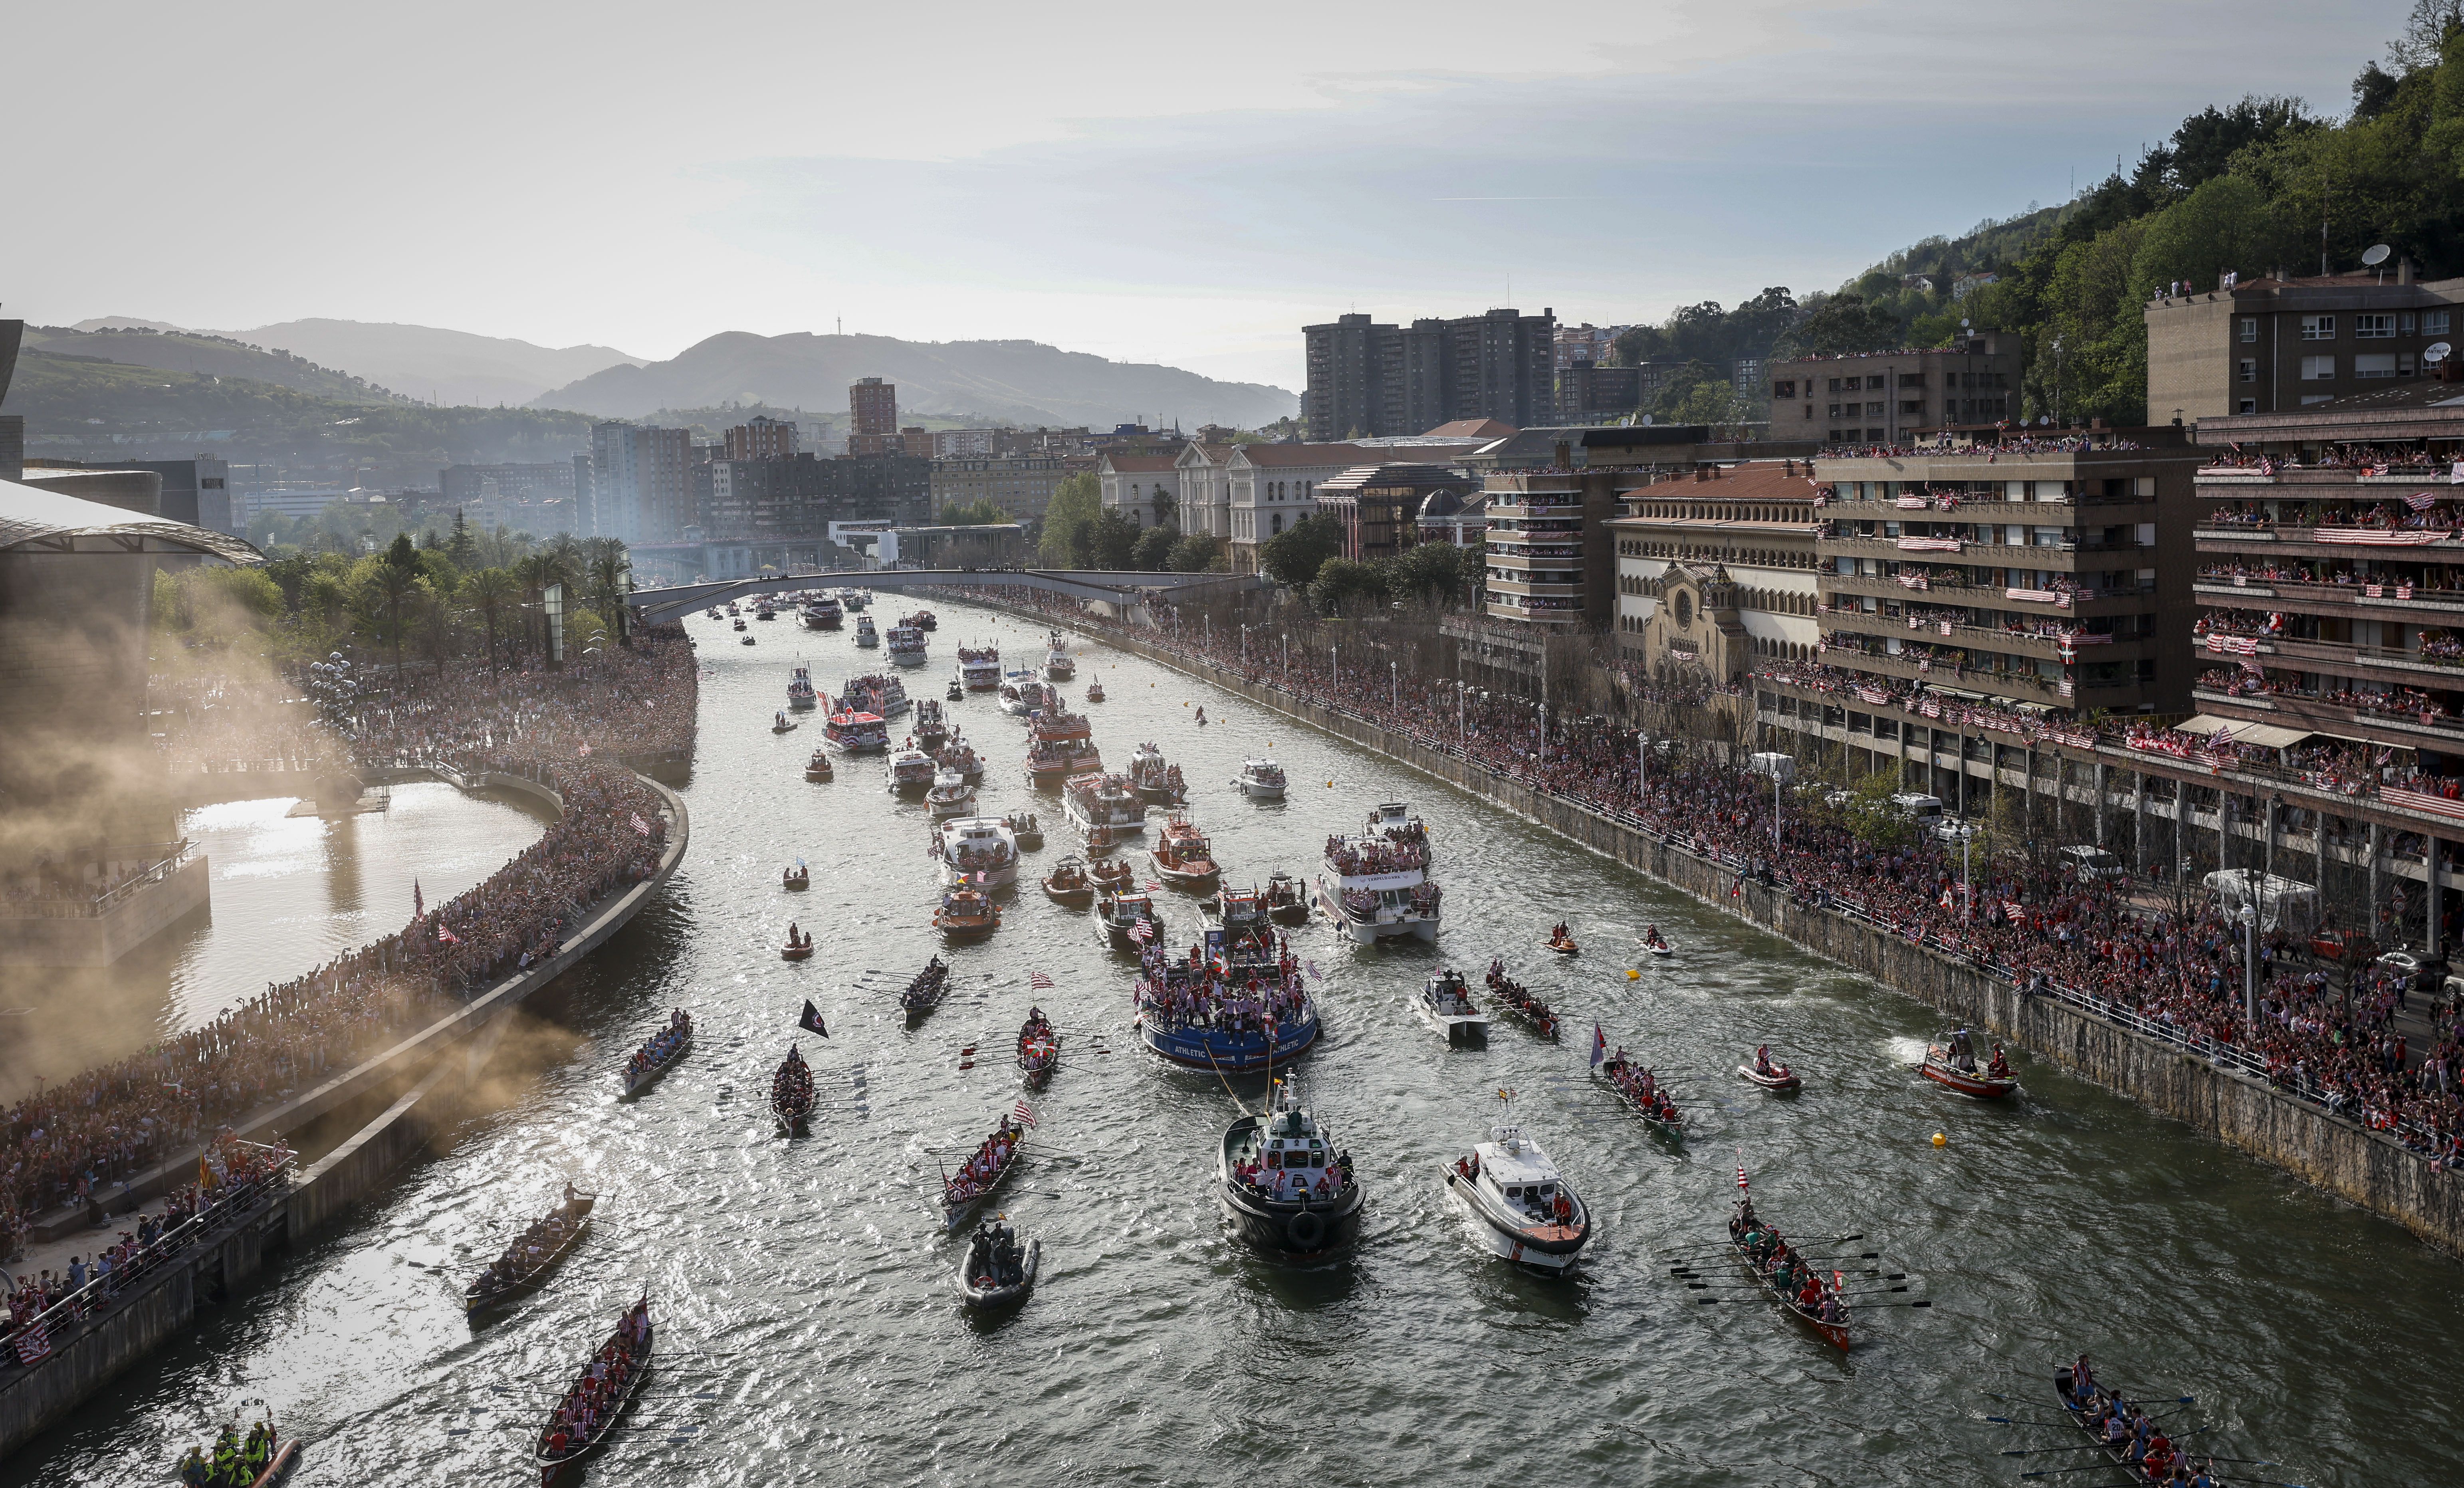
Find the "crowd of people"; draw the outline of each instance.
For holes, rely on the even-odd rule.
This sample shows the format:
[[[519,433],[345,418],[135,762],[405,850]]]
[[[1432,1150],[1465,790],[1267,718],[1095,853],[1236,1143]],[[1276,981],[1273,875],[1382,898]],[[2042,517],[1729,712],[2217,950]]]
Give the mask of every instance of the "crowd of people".
[[[1244,942],[1229,946],[1221,958],[1210,958],[1202,946],[1193,945],[1185,954],[1177,956],[1150,941],[1141,948],[1142,974],[1133,990],[1138,1017],[1156,1026],[1172,1029],[1198,1029],[1274,1037],[1276,1030],[1307,1016],[1310,1010],[1301,965],[1290,950],[1287,937],[1261,930]]]
[[[1749,1261],[1781,1296],[1789,1298],[1799,1310],[1826,1324],[1838,1325],[1848,1322],[1836,1270],[1828,1277],[1792,1246],[1777,1228],[1760,1219],[1749,1198],[1740,1200],[1730,1222],[1730,1234]]]
[[[1004,1116],[997,1128],[945,1183],[945,1203],[953,1208],[973,1202],[995,1187],[1006,1172],[1024,1135],[1024,1129],[1010,1116]]]
[[[226,1422],[211,1449],[192,1445],[179,1465],[178,1476],[185,1488],[249,1488],[264,1475],[279,1451],[279,1435],[270,1421],[258,1420],[242,1439],[235,1422]]]
[[[591,1444],[626,1402],[641,1357],[649,1351],[653,1332],[646,1298],[633,1306],[551,1414],[541,1442],[542,1455],[553,1462],[577,1454]]]

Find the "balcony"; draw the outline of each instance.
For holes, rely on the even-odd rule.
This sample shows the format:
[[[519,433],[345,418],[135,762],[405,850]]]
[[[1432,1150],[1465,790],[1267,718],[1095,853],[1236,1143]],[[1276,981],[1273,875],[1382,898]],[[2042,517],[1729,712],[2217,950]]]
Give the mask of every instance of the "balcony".
[[[2080,525],[2083,520],[2105,521],[2129,519],[2128,508],[2138,508],[2152,515],[2154,497],[2088,495],[2076,497],[2015,501],[1984,498],[1961,500],[1955,508],[1903,508],[1889,500],[1831,500],[1818,511],[1818,516],[1836,520],[1925,521],[1979,521],[2070,526]]]
[[[2254,716],[2288,727],[2299,727],[2306,723],[2341,735],[2412,748],[2428,746],[2450,752],[2464,744],[2464,718],[2432,712],[2425,723],[2422,714],[2383,712],[2320,699],[2281,693],[2232,694],[2200,685],[2191,691],[2195,707],[2224,716]]]
[[[1491,573],[1485,581],[1491,592],[1548,598],[1564,598],[1581,602],[1587,587],[1577,576],[1563,582],[1540,581],[1536,576],[1531,580],[1517,580]]]
[[[1962,689],[2019,701],[2042,703],[2060,709],[2076,707],[2127,707],[2136,704],[2139,684],[2129,680],[2111,683],[2077,683],[2077,699],[2061,696],[2058,682],[2029,671],[1956,668],[1947,661],[1936,661],[1925,667],[1914,658],[1865,654],[1833,647],[1818,658],[1829,666],[1876,675],[1923,680],[1935,687]]]
[[[2246,526],[2234,524],[2193,528],[2194,546],[2201,553],[2248,553],[2255,556],[2322,558],[2351,559],[2365,558],[2385,561],[2427,561],[2444,563],[2464,563],[2464,543],[2452,536],[2441,536],[2435,541],[2399,544],[2321,538],[2321,529],[2304,526]],[[2351,532],[2354,528],[2326,530]]]
[[[1904,618],[1838,610],[1819,618],[1831,629],[1933,646],[1953,646],[1970,650],[2060,661],[2062,645],[2057,637],[1953,623],[1947,636],[1936,623],[1923,623],[1912,630]],[[2101,662],[2141,660],[2154,655],[2151,640],[2134,637],[2074,647],[2075,657]]]
[[[1584,500],[1579,494],[1560,499],[1553,499],[1539,493],[1525,495],[1518,493],[1498,494],[1492,493],[1483,514],[1492,520],[1568,520],[1579,523],[1584,514]]]
[[[1535,561],[1559,566],[1571,561],[1579,562],[1582,557],[1582,547],[1578,544],[1502,545],[1493,541],[1485,546],[1485,556],[1488,562],[1513,567],[1528,567]]]
[[[1496,599],[1490,599],[1484,605],[1484,613],[1492,619],[1542,625],[1576,627],[1583,624],[1585,616],[1579,602],[1539,599],[1534,606],[1501,602]]]
[[[2253,579],[2240,582],[2204,576],[2194,581],[2193,594],[2203,603],[2249,608],[2264,607],[2309,614],[2376,618],[2442,625],[2464,625],[2464,589],[2410,587],[2409,597],[2399,597],[2408,586],[2392,582],[2379,582],[2380,593],[2373,597],[2363,583],[2340,584]]]
[[[2426,656],[2418,651],[2321,641],[2281,638],[2258,642],[2257,659],[2274,658],[2285,668],[2407,685],[2419,689],[2464,689],[2464,657],[2445,658]],[[2214,655],[2202,647],[2199,653],[2203,659]]]
[[[2052,618],[2093,616],[2101,617],[2149,612],[2154,606],[2155,587],[2114,589],[2072,595],[2069,607],[2053,602],[2011,599],[2004,585],[1957,582],[1930,576],[1927,587],[1914,590],[1888,577],[1816,573],[1817,585],[1824,595],[1868,595],[1899,601],[1996,608],[2018,614]]]
[[[2362,488],[2376,495],[2380,488],[2454,484],[2449,467],[2414,467],[2381,475],[2364,475],[2358,467],[2314,468],[2278,467],[2272,472],[2242,467],[2206,467],[2192,472],[2198,491],[2228,494],[2255,488]]]
[[[1901,548],[1898,539],[1840,536],[1817,539],[1817,554],[1824,558],[1841,556],[1869,557],[1899,561],[1970,563],[2076,571],[2079,558],[2135,557],[2155,552],[2133,541],[2117,543],[2064,541],[2057,545],[2028,546],[1965,541],[1958,552]]]

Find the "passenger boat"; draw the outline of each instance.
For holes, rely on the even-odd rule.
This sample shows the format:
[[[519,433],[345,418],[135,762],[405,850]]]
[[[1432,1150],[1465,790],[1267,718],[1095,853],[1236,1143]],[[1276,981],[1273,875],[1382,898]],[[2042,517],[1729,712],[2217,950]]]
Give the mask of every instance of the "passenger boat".
[[[780,734],[796,730],[800,726],[798,722],[788,719],[783,711],[780,711],[775,716],[771,732],[775,734]]]
[[[1287,873],[1278,871],[1270,875],[1263,896],[1263,901],[1267,914],[1275,923],[1289,926],[1306,924],[1310,914],[1308,897],[1300,883]]]
[[[902,681],[896,675],[874,673],[854,678],[843,685],[841,703],[843,707],[871,711],[886,719],[901,716],[908,711],[911,704]]]
[[[1042,879],[1041,886],[1047,898],[1067,908],[1081,908],[1091,906],[1095,897],[1095,887],[1083,860],[1071,855],[1057,864],[1050,874]]]
[[[1113,892],[1128,889],[1134,886],[1136,880],[1135,870],[1126,860],[1111,859],[1097,859],[1090,864],[1089,872],[1099,893]]]
[[[1023,1159],[1027,1127],[1016,1114],[1004,1114],[999,1126],[957,1173],[944,1177],[944,1232],[957,1234],[985,1199],[998,1189]],[[1025,1111],[1023,1102],[1017,1110]]]
[[[807,667],[798,666],[793,670],[785,690],[790,708],[800,710],[811,709],[817,706],[818,697]]]
[[[1500,1012],[1526,1024],[1545,1038],[1553,1039],[1558,1036],[1558,1018],[1546,1004],[1506,974],[1502,960],[1493,959],[1486,974],[1485,985]]]
[[[969,1311],[980,1314],[1005,1310],[1023,1303],[1034,1287],[1040,1266],[1040,1237],[1029,1236],[1022,1247],[1007,1223],[990,1220],[977,1229],[956,1278],[959,1297]]]
[[[533,1452],[541,1488],[550,1488],[566,1471],[602,1446],[647,1380],[653,1359],[653,1331],[646,1295],[628,1310],[545,1421]],[[605,1363],[604,1379],[595,1378],[592,1371]]]
[[[1126,887],[1097,894],[1094,919],[1099,938],[1114,949],[1133,951],[1163,936],[1163,926],[1150,894],[1144,890]]]
[[[915,701],[913,726],[916,744],[929,753],[936,752],[948,738],[949,733],[939,701],[927,698]]]
[[[1075,663],[1067,652],[1062,636],[1056,631],[1049,635],[1044,666],[1044,674],[1046,680],[1054,683],[1071,680],[1074,676]]]
[[[778,1134],[791,1137],[804,1129],[815,1103],[814,1082],[809,1067],[802,1057],[800,1046],[791,1046],[790,1053],[774,1074],[770,1106]]]
[[[799,961],[809,959],[814,953],[815,949],[812,936],[807,932],[800,932],[797,927],[791,923],[788,940],[781,951],[781,959],[789,961]]]
[[[985,892],[973,886],[948,890],[934,915],[934,924],[946,939],[955,942],[978,940],[991,935],[1000,926],[1000,909]]]
[[[905,748],[891,754],[885,771],[885,778],[889,789],[897,794],[911,797],[924,793],[932,787],[939,771],[935,760],[920,749]]]
[[[946,995],[949,975],[947,965],[935,954],[902,992],[899,1000],[908,1027],[915,1027],[939,1006]]]
[[[1801,1079],[1787,1065],[1771,1060],[1767,1044],[1758,1048],[1750,1060],[1738,1065],[1736,1071],[1740,1077],[1776,1094],[1793,1094],[1801,1089]]]
[[[989,889],[1010,886],[1016,883],[1019,856],[1014,833],[1002,818],[966,817],[947,821],[938,826],[935,856],[941,861],[941,880],[946,886]]]
[[[1441,890],[1425,876],[1425,847],[1375,834],[1330,837],[1315,888],[1316,908],[1349,939],[1360,945],[1407,934],[1434,942],[1441,925]]]
[[[918,628],[929,633],[937,630],[937,620],[933,611],[922,610],[908,619],[907,623],[914,625]]]
[[[500,1256],[465,1288],[466,1318],[474,1318],[536,1290],[581,1241],[598,1195],[576,1192],[568,1182],[565,1197],[557,1207],[532,1224]]]
[[[1925,1077],[1958,1092],[1979,1099],[2001,1099],[2015,1090],[2019,1083],[1997,1041],[1989,1063],[1979,1064],[1969,1031],[1963,1028],[1949,1031],[1939,1043],[1929,1043],[1921,1070]]]
[[[1124,840],[1144,835],[1144,808],[1124,777],[1111,773],[1076,776],[1066,785],[1063,796],[1065,815],[1090,849],[1106,849]]]
[[[980,783],[984,773],[984,766],[980,757],[962,737],[953,736],[936,755],[936,758],[945,768],[957,771],[970,783]]]
[[[1550,1274],[1566,1275],[1574,1268],[1589,1236],[1589,1209],[1543,1149],[1510,1125],[1492,1126],[1490,1141],[1475,1144],[1469,1156],[1440,1167],[1446,1189],[1473,1223],[1475,1235],[1486,1249],[1514,1264]]]
[[[1827,1295],[1823,1302],[1811,1306],[1799,1302],[1797,1291],[1784,1289],[1756,1255],[1755,1242],[1766,1234],[1749,1200],[1740,1200],[1729,1223],[1731,1253],[1755,1285],[1780,1308],[1834,1346],[1845,1352],[1852,1347],[1846,1299]]]
[[[1312,1046],[1321,1031],[1319,1015],[1297,962],[1266,931],[1237,938],[1210,929],[1193,953],[1174,956],[1151,952],[1144,957],[1146,974],[1133,988],[1133,1029],[1152,1053],[1174,1064],[1225,1074],[1265,1071],[1292,1062]]]
[[[1443,969],[1430,977],[1413,1000],[1415,1014],[1455,1046],[1486,1043],[1487,1020],[1468,992],[1463,974],[1451,969]]]
[[[1060,707],[1059,697],[1050,685],[1038,679],[1030,672],[1012,673],[1000,690],[1000,705],[1003,712],[1017,716],[1030,716],[1043,711],[1056,710]]]
[[[1685,1129],[1683,1114],[1652,1071],[1632,1061],[1621,1048],[1596,1066],[1594,1077],[1657,1132],[1682,1142]]]
[[[1046,1083],[1057,1066],[1061,1044],[1060,1037],[1038,1008],[1031,1008],[1027,1018],[1020,1030],[1017,1042],[1017,1061],[1021,1069],[1023,1082],[1030,1088],[1039,1088]]]
[[[1253,799],[1283,799],[1287,791],[1286,776],[1279,764],[1268,758],[1244,759],[1239,774],[1231,780],[1245,796]]]
[[[1185,799],[1185,788],[1177,766],[1170,765],[1153,742],[1139,744],[1130,759],[1127,772],[1130,783],[1141,799],[1155,803],[1176,804]]]
[[[689,1052],[694,1037],[692,1018],[680,1008],[672,1011],[670,1025],[646,1041],[629,1058],[623,1075],[625,1099],[631,1099],[656,1083]]]
[[[854,637],[854,644],[861,648],[877,648],[880,645],[880,637],[876,626],[869,615],[859,615]]]
[[[978,794],[975,786],[967,782],[965,776],[954,768],[939,765],[934,783],[925,794],[929,814],[935,821],[973,816],[978,809]]]
[[[999,648],[994,646],[975,648],[960,646],[957,651],[959,682],[967,691],[996,691],[1003,685]]]
[[[1219,1201],[1236,1236],[1271,1258],[1307,1264],[1335,1258],[1357,1240],[1363,1215],[1364,1193],[1331,1135],[1299,1102],[1287,1077],[1278,1081],[1265,1118],[1245,1114],[1225,1129],[1219,1151]]]
[[[1024,765],[1030,785],[1039,789],[1057,789],[1076,776],[1102,772],[1101,755],[1092,741],[1090,722],[1083,715],[1068,712],[1057,700],[1051,708],[1043,711],[1030,720],[1028,750]]]
[[[1158,878],[1171,887],[1201,892],[1219,886],[1221,870],[1211,856],[1211,845],[1202,832],[1184,817],[1176,813],[1164,825],[1151,858]]]
[[[1101,703],[1107,698],[1100,681],[1090,681],[1085,692],[1085,700],[1089,703]]]
[[[806,627],[819,630],[835,630],[841,627],[843,616],[842,607],[836,598],[826,593],[807,600],[803,605],[800,612],[803,623]]]
[[[1039,850],[1045,845],[1045,835],[1036,813],[1020,808],[1007,814],[1001,819],[1009,828],[1017,847],[1021,850]]]
[[[1368,814],[1364,829],[1367,834],[1384,838],[1389,841],[1420,848],[1425,859],[1430,856],[1428,833],[1421,820],[1413,815],[1406,802],[1382,802]]]
[[[848,755],[887,750],[889,735],[886,722],[879,714],[869,711],[843,711],[830,713],[825,724],[825,740],[827,745]]]
[[[834,769],[825,749],[818,748],[813,751],[804,771],[804,779],[809,782],[828,782],[834,778]]]
[[[928,646],[923,631],[910,624],[903,624],[891,627],[887,635],[887,656],[893,667],[917,667],[926,665],[928,658]]]

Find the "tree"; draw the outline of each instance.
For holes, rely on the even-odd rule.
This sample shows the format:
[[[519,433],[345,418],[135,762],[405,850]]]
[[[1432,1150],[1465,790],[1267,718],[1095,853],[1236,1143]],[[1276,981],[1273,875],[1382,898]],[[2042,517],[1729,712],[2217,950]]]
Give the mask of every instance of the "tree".
[[[1342,552],[1342,531],[1339,523],[1331,515],[1317,514],[1305,517],[1260,546],[1261,569],[1276,580],[1298,590],[1311,586],[1323,564]]]
[[[1169,569],[1172,550],[1179,536],[1172,527],[1157,526],[1147,529],[1141,533],[1133,551],[1131,566],[1141,571],[1160,572]]]
[[[1185,573],[1221,571],[1227,567],[1221,540],[1211,535],[1193,533],[1178,537],[1171,546],[1167,565],[1171,571]]]
[[[1155,488],[1150,501],[1154,525],[1157,527],[1177,527],[1178,502],[1176,493],[1159,481]]]
[[[2464,0],[2417,0],[2400,36],[2388,43],[2387,55],[2400,73],[2436,65],[2448,41],[2464,26]]]
[[[602,616],[618,617],[624,607],[624,598],[630,591],[629,559],[623,542],[613,538],[595,538],[585,545],[586,560],[583,579],[592,607]]]
[[[1823,298],[1812,306],[1782,340],[1788,352],[1798,355],[1825,356],[1891,349],[1901,338],[1897,317],[1870,304],[1859,294],[1845,292]]]
[[[1461,547],[1445,542],[1424,542],[1375,564],[1388,598],[1401,603],[1449,607],[1475,593],[1485,570],[1481,547]]]
[[[415,560],[395,563],[390,550],[385,556],[366,561],[356,576],[355,604],[363,630],[371,640],[389,646],[397,686],[401,677],[401,645],[410,623],[418,593],[426,580]],[[398,536],[395,548],[411,553],[407,536]]]
[[[1102,514],[1100,478],[1092,471],[1078,471],[1059,483],[1045,512],[1038,557],[1046,568],[1078,568],[1086,565],[1085,540],[1088,529]]]
[[[2215,288],[2225,273],[2238,271],[2248,274],[2279,260],[2283,247],[2271,210],[2259,186],[2244,176],[2221,176],[2202,184],[2181,201],[2147,219],[2132,257],[2130,282],[2124,293],[2141,302],[2174,281],[2188,281],[2196,291]]]
[[[489,669],[492,675],[497,670],[497,635],[501,617],[517,608],[520,602],[521,585],[517,577],[503,568],[480,569],[465,580],[460,592],[462,602],[480,616],[486,635]]]
[[[1084,529],[1087,549],[1082,566],[1110,571],[1121,571],[1131,568],[1133,552],[1140,538],[1140,530],[1116,511],[1101,512],[1095,521]]]
[[[1310,602],[1319,614],[1331,616],[1348,613],[1383,602],[1387,585],[1377,569],[1369,563],[1342,558],[1331,558],[1320,566],[1309,587]]]
[[[473,560],[476,544],[467,526],[463,510],[457,506],[454,512],[451,537],[445,545],[445,551],[457,569],[467,570]]]
[[[939,514],[940,524],[950,526],[990,525],[1009,522],[1012,518],[1006,511],[988,497],[978,501],[945,508]]]

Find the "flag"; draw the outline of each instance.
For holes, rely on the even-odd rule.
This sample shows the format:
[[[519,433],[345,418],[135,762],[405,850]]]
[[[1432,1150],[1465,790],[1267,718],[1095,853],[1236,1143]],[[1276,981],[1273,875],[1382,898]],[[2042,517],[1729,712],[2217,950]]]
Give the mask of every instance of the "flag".
[[[1739,1147],[1736,1172],[1736,1185],[1741,1193],[1749,1193],[1749,1184],[1747,1170],[1742,1158],[1742,1149]]]
[[[31,1366],[50,1356],[51,1352],[45,1325],[37,1322],[20,1329],[14,1342],[15,1350],[21,1364]]]
[[[825,1038],[829,1037],[823,1018],[813,1002],[807,998],[803,1005],[803,1011],[799,1027]]]
[[[419,881],[415,876],[414,883],[414,918],[424,917],[424,897]]]
[[[1745,879],[1745,871],[1741,868],[1738,872],[1729,891],[1729,897],[1737,897],[1741,896]]]
[[[646,836],[649,835],[650,829],[649,825],[639,814],[635,812],[630,819],[631,826],[638,834]]]
[[[2009,921],[2015,925],[2021,923],[2024,917],[2024,911],[2021,906],[2015,902],[2006,901],[2004,907],[2005,912]]]
[[[1142,943],[1151,941],[1154,933],[1153,926],[1148,922],[1141,920],[1133,926],[1129,932],[1130,936],[1135,941]]]
[[[2428,510],[2438,499],[2431,492],[2423,492],[2406,498],[2406,503],[2412,511],[2421,512]]]
[[[1322,979],[1322,974],[1312,959],[1305,962],[1305,968],[1309,976],[1314,979]]]
[[[438,939],[441,944],[457,945],[461,943],[460,938],[454,935],[441,921],[437,929]]]
[[[1498,1098],[1502,1100],[1510,1102],[1517,1093],[1509,1087],[1500,1087],[1497,1092]]]
[[[1600,1066],[1607,1055],[1607,1047],[1603,1031],[1595,1019],[1595,1034],[1590,1060],[1590,1066],[1595,1069]]]
[[[1037,1125],[1036,1119],[1025,1102],[1022,1100],[1014,1106],[1012,1116],[1023,1126],[1032,1128]]]
[[[1029,976],[1031,991],[1051,991],[1055,984],[1049,976],[1039,971],[1032,971]]]
[[[580,755],[586,758],[592,752],[592,746],[585,742],[580,746],[579,751]]]

